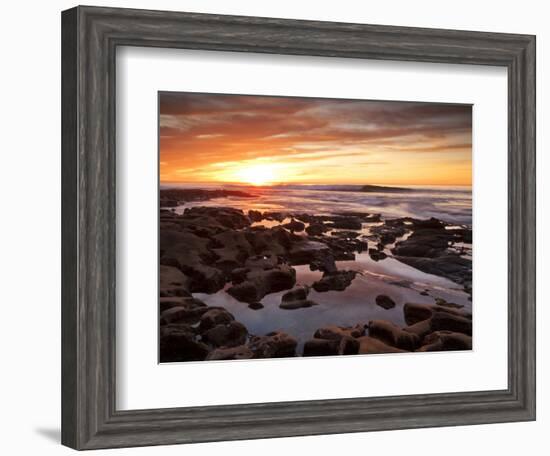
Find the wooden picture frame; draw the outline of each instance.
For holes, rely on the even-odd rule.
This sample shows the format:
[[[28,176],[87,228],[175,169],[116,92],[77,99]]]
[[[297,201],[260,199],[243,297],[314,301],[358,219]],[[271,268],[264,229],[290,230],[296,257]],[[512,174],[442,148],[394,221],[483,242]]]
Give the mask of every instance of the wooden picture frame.
[[[93,7],[78,7],[62,12],[62,443],[76,449],[89,449],[198,442],[489,423],[535,420],[535,36],[382,26]],[[508,278],[508,389],[501,390],[383,397],[121,411],[115,407],[115,115],[115,53],[117,46],[132,46],[229,51],[500,66],[508,69],[508,210]]]

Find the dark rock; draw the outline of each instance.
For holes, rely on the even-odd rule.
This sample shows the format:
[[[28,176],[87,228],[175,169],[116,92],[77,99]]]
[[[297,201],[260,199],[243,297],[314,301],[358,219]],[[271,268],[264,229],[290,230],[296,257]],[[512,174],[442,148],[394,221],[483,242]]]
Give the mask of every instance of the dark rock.
[[[241,345],[245,343],[248,335],[248,332],[246,328],[242,323],[235,321],[230,321],[226,323],[219,324],[205,331],[202,335],[202,339],[203,341],[216,347],[233,347]]]
[[[245,260],[254,253],[252,246],[243,232],[239,231],[228,230],[212,237],[212,240],[222,247],[210,249],[212,252],[216,254],[217,258],[214,264],[215,267],[224,271],[229,272],[236,268],[242,266]]]
[[[299,232],[304,231],[305,225],[305,224],[294,219],[287,223],[282,225],[285,228],[293,232]]]
[[[216,189],[217,190],[193,189],[160,189],[160,199],[163,200],[169,199],[188,202],[195,201],[204,201],[215,198],[228,197],[250,198],[255,196],[255,195],[241,191]]]
[[[357,238],[360,234],[360,233],[353,231],[332,231],[330,234],[337,237],[342,238],[352,239]]]
[[[218,325],[230,323],[232,321],[234,321],[234,316],[226,310],[222,308],[209,308],[209,310],[203,314],[200,320],[200,331],[203,332]]]
[[[206,358],[206,360],[228,360],[251,359],[254,357],[254,353],[245,345],[235,347],[227,348],[217,348],[210,352]]]
[[[264,306],[261,302],[259,302],[249,303],[248,307],[253,310],[259,310],[265,307]]]
[[[283,302],[289,302],[298,300],[302,300],[306,299],[309,293],[310,289],[307,285],[303,286],[299,285],[283,294],[281,298]]]
[[[440,351],[463,350],[472,350],[472,338],[465,334],[448,331],[437,331],[431,334],[430,334],[424,338],[422,346],[416,351]]]
[[[189,292],[201,292],[212,293],[217,291],[223,287],[225,283],[225,278],[223,272],[209,265],[215,260],[216,255],[208,249],[209,240],[200,237],[188,231],[173,231],[161,229],[160,236],[160,242],[161,256],[160,261],[161,265],[176,267],[184,273],[189,279]]]
[[[449,308],[456,309],[460,309],[464,307],[464,305],[454,303],[450,302],[447,302],[445,299],[436,297],[435,300],[435,301],[437,305]]]
[[[266,294],[272,293],[292,288],[296,281],[296,270],[285,264],[280,264],[276,268],[265,270],[250,270],[246,275],[246,279],[242,282],[235,285],[227,290],[227,293],[240,301],[251,303],[260,301]]]
[[[287,216],[287,214],[282,212],[278,212],[272,211],[274,212],[264,212],[264,218],[270,220],[278,221],[279,222],[283,222],[284,220]]]
[[[262,227],[249,230],[246,235],[256,254],[268,256],[272,255],[285,256],[292,245],[292,244],[301,239],[301,237],[290,232],[279,226],[270,229]]]
[[[240,210],[226,207],[196,206],[194,207],[185,209],[183,216],[183,225],[189,227],[206,227],[210,226],[215,228],[220,231],[226,229],[241,229],[250,225],[250,219]]]
[[[355,277],[357,273],[357,271],[345,270],[343,271],[338,271],[331,273],[324,273],[323,277],[318,281],[314,282],[312,286],[317,292],[325,292],[330,290],[341,291],[345,290],[351,283]]]
[[[314,337],[320,339],[335,340],[339,340],[344,337],[348,337],[357,338],[363,336],[365,332],[365,326],[361,324],[358,324],[352,327],[344,327],[333,325],[328,326],[320,328],[315,332]]]
[[[330,228],[325,225],[321,222],[316,222],[311,224],[305,228],[306,233],[311,236],[319,236],[330,229]]]
[[[199,307],[205,307],[206,305],[201,301],[195,298],[191,297],[161,297],[159,300],[159,305],[160,313],[173,307],[185,307],[189,309]]]
[[[407,324],[410,325],[432,318],[436,313],[441,312],[470,320],[471,320],[471,315],[463,310],[450,307],[446,307],[435,304],[432,305],[428,304],[405,303],[403,310],[404,310],[404,317]],[[447,329],[446,327],[441,329]]]
[[[320,356],[343,355],[350,355],[357,354],[359,350],[359,342],[355,339],[349,336],[345,336],[339,339],[325,339],[315,338],[305,342],[303,352],[303,356]]]
[[[311,307],[316,305],[318,304],[314,301],[307,299],[303,299],[305,300],[299,300],[287,302],[283,302],[278,306],[282,309],[288,310],[292,310],[300,308],[306,308]]]
[[[370,258],[374,261],[379,261],[384,259],[387,258],[387,254],[382,251],[373,248],[369,248],[368,251]]]
[[[242,268],[237,268],[232,270],[230,274],[230,277],[233,284],[237,284],[241,283],[245,280],[248,273],[249,271],[250,273],[250,268],[246,267],[240,267]]]
[[[200,361],[204,360],[209,352],[210,348],[202,342],[196,340],[196,336],[192,328],[187,325],[175,324],[171,324],[160,327],[159,349],[160,355],[160,362]]]
[[[387,310],[388,309],[394,308],[396,304],[395,303],[389,296],[385,295],[378,295],[376,298],[376,304],[381,307]]]
[[[161,297],[180,296],[189,296],[189,278],[177,268],[172,266],[160,265],[159,276],[159,289]]]
[[[370,229],[371,233],[377,237],[378,237],[380,244],[385,245],[394,243],[396,239],[405,235],[407,231],[407,229],[402,220],[398,219],[393,220],[386,220],[383,225],[375,226]]]
[[[321,339],[315,338],[305,342],[303,350],[303,357],[312,356],[326,356],[337,355],[340,341],[336,340]]]
[[[333,273],[337,271],[337,269],[334,256],[331,254],[321,257],[310,262],[310,270],[314,271],[317,270],[327,273]]]
[[[312,262],[320,260],[331,254],[329,247],[324,243],[305,239],[295,243],[291,248],[289,252],[289,258],[292,265],[299,265],[309,264]]]
[[[420,338],[415,334],[405,331],[396,325],[388,321],[382,320],[369,321],[368,330],[368,335],[378,339],[387,344],[401,349],[411,351],[416,349],[420,343]]]
[[[173,323],[186,323],[190,324],[197,323],[200,319],[203,314],[208,310],[207,307],[198,307],[194,308],[184,307],[172,307],[162,312],[160,316],[160,324],[163,325]]]
[[[259,211],[253,210],[249,210],[248,212],[248,216],[251,221],[254,222],[258,222],[262,221],[264,217],[262,213]]]
[[[281,299],[280,308],[288,310],[310,307],[318,304],[313,301],[307,299],[310,290],[308,286],[298,286],[284,294]]]
[[[389,345],[380,340],[373,337],[367,336],[363,336],[358,338],[359,346],[358,354],[374,354],[397,353],[402,353],[406,351]]]
[[[408,326],[404,327],[403,330],[417,335],[421,340],[428,334],[432,331],[431,322],[431,318],[423,320]]]
[[[279,263],[279,258],[275,255],[256,255],[250,257],[246,260],[245,265],[248,269],[261,269],[266,270],[275,268]]]
[[[360,218],[356,217],[342,217],[335,220],[333,220],[331,225],[333,228],[351,230],[362,230],[362,222]]]
[[[429,305],[423,304],[409,303],[405,303],[403,308],[405,321],[408,325],[412,325],[421,321],[427,320],[432,317],[433,313],[433,307]]]
[[[252,336],[248,345],[249,347],[254,353],[254,358],[274,358],[295,356],[295,352],[297,344],[297,340],[293,337],[283,332],[276,331],[263,336]]]
[[[431,319],[431,327],[432,331],[445,330],[471,335],[472,333],[472,323],[471,319],[444,311],[435,311]]]

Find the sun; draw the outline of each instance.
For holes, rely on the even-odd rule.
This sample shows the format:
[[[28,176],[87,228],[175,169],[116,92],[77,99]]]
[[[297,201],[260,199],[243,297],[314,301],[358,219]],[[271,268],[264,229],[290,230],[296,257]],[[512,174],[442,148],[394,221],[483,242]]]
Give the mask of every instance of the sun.
[[[275,166],[267,164],[258,164],[256,165],[244,166],[235,172],[235,176],[238,181],[258,186],[270,185],[276,181],[276,170]]]

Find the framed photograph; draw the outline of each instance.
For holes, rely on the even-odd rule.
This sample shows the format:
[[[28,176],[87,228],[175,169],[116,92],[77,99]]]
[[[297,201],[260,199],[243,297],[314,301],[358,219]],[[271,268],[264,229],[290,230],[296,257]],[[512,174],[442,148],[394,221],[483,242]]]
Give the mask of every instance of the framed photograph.
[[[75,450],[535,420],[535,36],[77,6],[62,13],[62,442]]]

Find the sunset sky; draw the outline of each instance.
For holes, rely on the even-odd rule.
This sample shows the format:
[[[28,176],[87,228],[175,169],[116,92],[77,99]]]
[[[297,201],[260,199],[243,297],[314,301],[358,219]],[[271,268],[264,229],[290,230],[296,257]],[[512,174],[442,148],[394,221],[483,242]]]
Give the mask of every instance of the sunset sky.
[[[160,180],[165,183],[232,182],[260,185],[293,183],[348,184],[471,185],[472,113],[470,105],[457,105],[304,98],[179,93],[159,93],[160,113]]]

